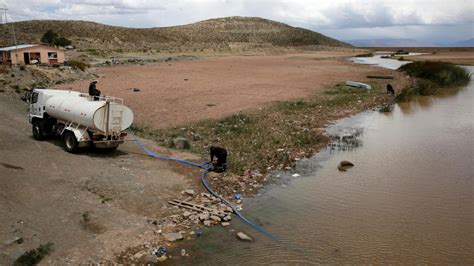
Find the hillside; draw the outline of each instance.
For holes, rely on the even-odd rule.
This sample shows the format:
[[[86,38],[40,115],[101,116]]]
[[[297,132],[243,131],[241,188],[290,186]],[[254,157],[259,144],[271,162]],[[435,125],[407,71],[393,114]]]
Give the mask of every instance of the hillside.
[[[224,18],[212,19],[191,24],[179,26],[156,28],[131,28],[119,27],[84,21],[39,20],[15,22],[15,29],[18,43],[38,43],[44,32],[50,29],[71,40],[76,47],[83,49],[109,49],[144,50],[153,49],[173,52],[183,50],[202,50],[217,49],[222,50],[275,47],[330,46],[350,46],[350,45],[309,30],[290,26],[282,23],[255,17],[228,17]],[[0,46],[12,45],[12,38],[7,37],[0,40]],[[11,32],[3,26],[0,30],[2,36],[11,36]]]

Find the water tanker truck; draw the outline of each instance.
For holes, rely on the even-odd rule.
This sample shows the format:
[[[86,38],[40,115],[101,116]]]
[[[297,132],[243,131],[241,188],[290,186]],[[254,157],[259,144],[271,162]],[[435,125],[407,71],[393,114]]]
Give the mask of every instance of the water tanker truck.
[[[94,147],[103,149],[114,150],[124,142],[124,138],[127,134],[126,131],[131,125],[133,121],[133,114],[132,110],[123,104],[123,100],[119,98],[105,96],[95,97],[79,92],[67,90],[39,89],[34,89],[30,95],[30,109],[29,120],[32,125],[32,131],[34,139],[40,140],[47,136],[60,136],[63,140],[66,151],[73,153],[77,151],[79,147]]]

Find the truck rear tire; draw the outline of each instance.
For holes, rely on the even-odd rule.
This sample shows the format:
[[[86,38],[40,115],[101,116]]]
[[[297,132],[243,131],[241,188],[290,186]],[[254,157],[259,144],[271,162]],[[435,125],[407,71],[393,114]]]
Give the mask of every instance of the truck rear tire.
[[[33,138],[36,140],[42,140],[43,136],[43,126],[40,120],[34,120],[32,124],[32,130]]]
[[[77,152],[78,148],[78,142],[75,135],[72,131],[65,131],[63,139],[65,148],[67,152],[73,153]]]

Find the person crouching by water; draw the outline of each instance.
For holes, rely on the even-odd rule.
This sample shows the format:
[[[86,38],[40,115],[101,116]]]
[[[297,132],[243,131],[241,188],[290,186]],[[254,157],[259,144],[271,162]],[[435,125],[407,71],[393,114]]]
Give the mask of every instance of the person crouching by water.
[[[227,152],[225,148],[215,146],[211,146],[210,149],[210,153],[211,161],[213,168],[212,170],[218,173],[222,173],[222,172],[226,171],[227,165]],[[214,157],[218,158],[216,163],[214,163]]]
[[[94,97],[94,101],[98,101],[101,94],[100,89],[99,91],[96,87],[97,80],[93,80],[90,84],[89,87],[89,95]]]
[[[387,94],[390,95],[394,96],[395,94],[395,92],[391,84],[387,84]]]

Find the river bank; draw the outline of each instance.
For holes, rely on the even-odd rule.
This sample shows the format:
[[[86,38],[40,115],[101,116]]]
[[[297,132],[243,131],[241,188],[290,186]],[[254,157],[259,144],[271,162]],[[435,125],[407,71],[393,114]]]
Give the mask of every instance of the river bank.
[[[386,263],[401,264],[430,264],[434,263],[453,264],[472,264],[474,258],[471,253],[474,243],[469,233],[474,217],[470,211],[472,203],[473,168],[464,164],[473,156],[473,138],[472,103],[474,89],[472,81],[469,85],[434,96],[415,96],[412,101],[397,103],[391,113],[366,112],[341,120],[329,127],[328,134],[337,136],[339,142],[313,157],[299,161],[294,170],[273,172],[274,179],[254,197],[246,200],[245,215],[256,221],[279,238],[279,243],[248,229],[246,224],[236,221],[230,230],[226,228],[208,228],[206,237],[196,242],[185,242],[178,248],[185,248],[194,256],[194,260],[184,260],[182,264],[231,264],[237,261],[243,264],[249,263],[348,264]],[[231,230],[248,230],[255,241],[251,243],[236,242]],[[354,167],[345,172],[338,171],[337,166],[341,160],[348,160],[354,163]]]
[[[371,83],[373,90],[366,90],[348,87],[339,83],[332,86],[327,86],[303,98],[278,102],[256,109],[244,111],[221,119],[208,120],[193,123],[170,129],[153,129],[145,127],[138,127],[134,129],[139,135],[156,141],[163,146],[170,146],[175,137],[183,137],[190,140],[190,151],[199,154],[205,159],[208,155],[207,147],[211,144],[217,144],[226,147],[230,151],[229,162],[229,173],[221,175],[215,174],[208,179],[213,189],[219,193],[225,196],[238,206],[245,208],[240,201],[232,199],[233,195],[237,193],[247,197],[256,193],[266,184],[276,181],[266,175],[271,172],[292,169],[297,162],[313,155],[326,147],[330,139],[324,132],[324,128],[333,121],[366,110],[374,108],[382,104],[393,101],[393,96],[387,96],[385,88],[387,80],[375,80],[366,78],[361,80]],[[190,234],[182,234],[184,239],[197,240],[195,232],[208,231],[207,227],[202,225],[198,219],[196,224],[190,217],[199,214],[182,209],[179,217],[180,223],[185,224]],[[395,78],[390,82],[398,89],[409,85],[411,80],[398,72],[364,66],[359,66],[363,69],[369,69],[371,74],[391,74]],[[140,262],[134,256],[140,257],[144,251],[151,251],[146,247],[135,247],[119,255],[119,262],[124,263]],[[209,201],[203,202],[203,195],[199,193],[187,198],[187,202],[209,205]],[[172,247],[173,258],[182,259],[172,243],[166,243]],[[196,178],[194,182],[196,192],[203,190]]]

